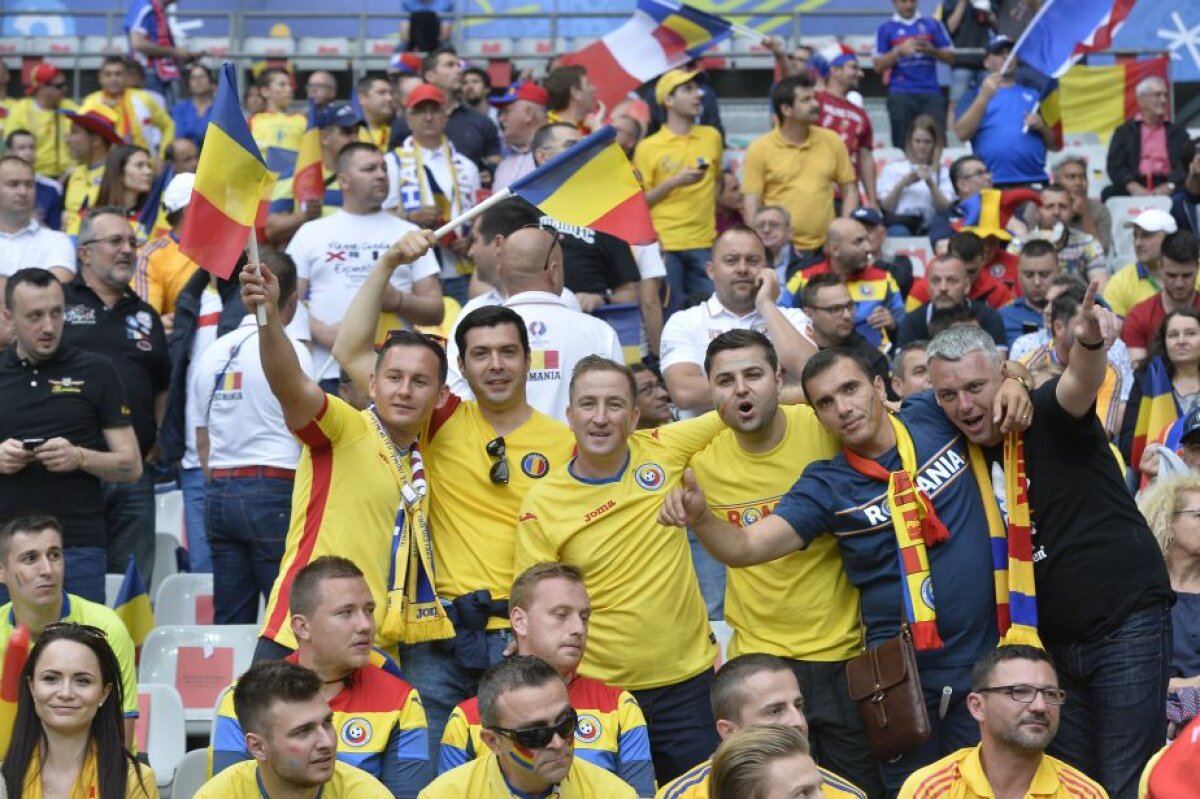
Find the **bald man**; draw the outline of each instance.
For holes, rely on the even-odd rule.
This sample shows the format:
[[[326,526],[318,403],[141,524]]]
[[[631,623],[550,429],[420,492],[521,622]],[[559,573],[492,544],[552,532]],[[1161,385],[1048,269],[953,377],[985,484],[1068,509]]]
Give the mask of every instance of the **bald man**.
[[[571,307],[561,295],[563,288],[563,256],[557,233],[543,228],[530,227],[517,230],[506,238],[501,247],[497,270],[501,293],[508,298],[501,304],[512,309],[525,320],[532,356],[527,381],[527,401],[534,408],[565,423],[569,380],[576,363],[586,355],[599,355],[622,363],[626,359],[614,330],[605,322]],[[464,398],[472,398],[471,389],[457,367],[459,352],[455,340],[448,342],[450,373],[447,382],[453,392]]]

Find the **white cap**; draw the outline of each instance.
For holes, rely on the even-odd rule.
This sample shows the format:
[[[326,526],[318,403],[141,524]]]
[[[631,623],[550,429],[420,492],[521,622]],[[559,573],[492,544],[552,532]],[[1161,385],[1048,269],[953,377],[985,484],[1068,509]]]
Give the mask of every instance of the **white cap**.
[[[166,187],[162,196],[162,202],[168,213],[174,213],[184,208],[189,204],[195,179],[195,173],[182,173],[174,176]]]
[[[1177,231],[1177,224],[1173,216],[1166,211],[1156,208],[1151,208],[1142,211],[1138,216],[1131,221],[1125,223],[1124,228],[1137,227],[1148,233],[1156,233],[1161,232],[1172,234]]]

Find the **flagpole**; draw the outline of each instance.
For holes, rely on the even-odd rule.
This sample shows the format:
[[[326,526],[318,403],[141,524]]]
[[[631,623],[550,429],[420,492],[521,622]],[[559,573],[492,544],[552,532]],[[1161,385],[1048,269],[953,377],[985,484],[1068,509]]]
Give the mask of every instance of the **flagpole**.
[[[463,212],[458,216],[434,231],[434,238],[440,239],[453,231],[457,227],[470,221],[488,209],[513,195],[509,188],[504,188],[490,196],[480,203]]]
[[[251,228],[248,239],[246,251],[249,263],[257,270],[259,262],[259,254],[256,230]],[[259,302],[256,309],[256,318],[258,327],[266,327],[268,323],[265,305]]]
[[[733,31],[741,34],[744,36],[761,40],[767,39],[768,35],[742,24],[730,21],[730,27]]]

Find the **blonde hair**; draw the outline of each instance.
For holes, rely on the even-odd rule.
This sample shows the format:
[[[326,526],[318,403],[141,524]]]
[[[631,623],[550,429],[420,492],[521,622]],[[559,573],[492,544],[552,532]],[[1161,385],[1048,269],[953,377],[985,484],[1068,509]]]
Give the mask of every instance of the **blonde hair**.
[[[1200,496],[1200,473],[1174,476],[1156,480],[1153,485],[1146,490],[1139,503],[1139,507],[1152,531],[1164,556],[1169,553],[1173,540],[1172,525],[1175,511],[1179,509],[1178,505],[1182,496],[1194,493]]]
[[[915,163],[914,150],[912,143],[913,133],[919,129],[924,130],[932,136],[934,144],[930,165],[937,170],[936,174],[940,175],[942,155],[945,144],[945,139],[941,127],[938,122],[931,114],[921,114],[916,117],[910,125],[904,150],[906,156],[910,162]]]
[[[810,746],[804,734],[793,727],[782,725],[754,725],[736,732],[720,744],[713,758],[710,780],[710,796],[714,799],[761,799],[765,794],[765,775],[772,762],[797,755],[811,756]]]

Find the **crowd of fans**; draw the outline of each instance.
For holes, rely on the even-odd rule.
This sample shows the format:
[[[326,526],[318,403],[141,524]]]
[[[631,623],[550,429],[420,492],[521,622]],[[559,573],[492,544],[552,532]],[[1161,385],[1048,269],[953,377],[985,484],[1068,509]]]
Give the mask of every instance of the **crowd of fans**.
[[[1139,112],[1111,137],[1106,195],[1170,196],[1129,223],[1135,259],[1123,264],[1082,157],[1060,153],[989,14],[963,0],[934,21],[903,0],[879,31],[874,70],[887,72],[891,141],[904,155],[877,172],[857,57],[768,40],[778,71],[768,101],[772,127],[731,167],[713,89],[696,64],[671,71],[615,109],[597,109],[595,75],[556,63],[501,90],[444,44],[451,28],[433,3],[409,2],[408,50],[350,86],[326,69],[306,75],[305,91],[320,141],[324,196],[298,203],[290,176],[309,117],[296,106],[297,73],[285,62],[258,70],[243,96],[250,132],[276,179],[256,234],[265,255],[218,279],[179,250],[217,83],[202,54],[175,45],[158,2],[147,0],[129,15],[131,57],[105,56],[95,92],[72,102],[61,70],[45,62],[23,70],[24,97],[0,96],[5,153],[0,159],[0,482],[0,571],[10,603],[0,608],[0,651],[25,627],[33,637],[2,781],[10,795],[157,796],[154,776],[127,753],[137,709],[133,641],[104,601],[104,574],[154,569],[156,486],[183,490],[188,569],[213,574],[216,624],[263,624],[254,663],[221,702],[211,742],[212,777],[199,796],[546,796],[839,796],[1043,795],[1134,799],[1148,761],[1196,715],[1200,686],[1200,324],[1197,143],[1167,117],[1167,85],[1151,78],[1136,87]],[[644,247],[554,218],[510,197],[439,240],[431,232],[605,125],[611,123],[643,186],[658,243]],[[931,732],[896,758],[875,758],[845,667],[860,652],[927,625],[914,657]],[[888,252],[888,236],[928,236],[934,256],[924,269]],[[1029,552],[1008,556],[1020,515],[1033,521]],[[1020,602],[1004,587],[1024,567],[1035,583]],[[936,78],[936,61],[954,64],[949,108]],[[947,127],[972,151],[944,164]],[[721,667],[711,621],[733,630]]]

